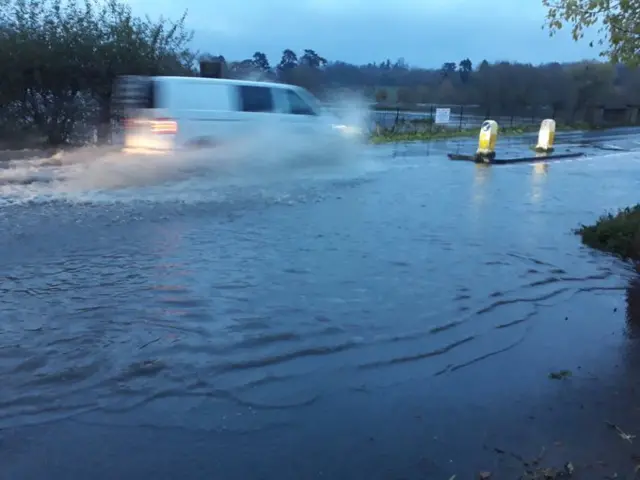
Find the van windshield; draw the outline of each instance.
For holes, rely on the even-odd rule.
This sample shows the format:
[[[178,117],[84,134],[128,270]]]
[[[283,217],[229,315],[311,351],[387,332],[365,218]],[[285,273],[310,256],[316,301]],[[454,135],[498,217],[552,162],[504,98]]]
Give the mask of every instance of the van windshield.
[[[313,109],[316,114],[323,114],[326,110],[315,96],[305,90],[296,90],[296,93]]]

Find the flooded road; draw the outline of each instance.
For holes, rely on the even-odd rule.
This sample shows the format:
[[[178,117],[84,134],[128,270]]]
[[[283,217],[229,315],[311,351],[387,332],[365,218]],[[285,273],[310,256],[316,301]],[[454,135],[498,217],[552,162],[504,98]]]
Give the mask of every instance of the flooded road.
[[[586,479],[633,471],[633,445],[606,426],[609,421],[634,434],[640,426],[635,391],[639,371],[640,285],[628,265],[584,248],[571,230],[606,211],[637,203],[640,174],[640,134],[628,132],[585,137],[559,135],[558,149],[583,149],[588,157],[542,165],[479,166],[446,160],[445,152],[474,150],[474,141],[364,147],[342,159],[266,163],[200,159],[150,163],[68,157],[7,165],[0,172],[1,291],[0,302],[0,479],[78,478],[373,479],[472,478],[482,469],[497,478],[517,478],[525,467],[514,457],[535,458],[545,446],[544,463],[559,467],[570,460]],[[527,139],[500,139],[505,151],[526,152]],[[571,371],[569,378],[549,379],[550,372]]]

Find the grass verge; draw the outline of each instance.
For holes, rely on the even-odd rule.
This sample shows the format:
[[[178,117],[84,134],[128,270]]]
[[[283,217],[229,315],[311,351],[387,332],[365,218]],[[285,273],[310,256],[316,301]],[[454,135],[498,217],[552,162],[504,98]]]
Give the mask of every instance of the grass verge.
[[[412,132],[396,132],[389,130],[379,133],[375,133],[370,136],[370,141],[375,144],[394,143],[417,141],[429,141],[442,139],[470,137],[478,136],[480,131],[479,128],[474,128],[458,130],[435,126],[429,130],[420,130]],[[500,127],[498,136],[515,136],[530,133],[538,133],[540,125],[525,125],[527,126]],[[561,131],[584,130],[591,129],[586,125],[578,124],[573,126],[563,125],[558,125],[555,131]]]

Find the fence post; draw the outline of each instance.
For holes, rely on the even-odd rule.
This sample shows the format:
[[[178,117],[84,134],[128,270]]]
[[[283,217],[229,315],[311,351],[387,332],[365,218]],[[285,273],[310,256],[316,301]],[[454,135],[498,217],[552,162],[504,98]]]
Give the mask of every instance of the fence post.
[[[463,124],[464,106],[465,105],[460,105],[459,122],[459,131],[462,131]]]
[[[429,132],[431,133],[433,132],[434,116],[433,106],[431,103],[430,108],[430,113],[429,128]]]

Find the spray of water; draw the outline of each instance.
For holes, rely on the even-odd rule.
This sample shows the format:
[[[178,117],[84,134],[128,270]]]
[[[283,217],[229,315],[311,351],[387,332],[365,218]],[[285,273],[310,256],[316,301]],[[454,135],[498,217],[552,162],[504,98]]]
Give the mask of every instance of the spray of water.
[[[370,113],[369,104],[363,96],[354,92],[344,91],[337,91],[327,95],[327,103],[336,106],[331,110],[340,118],[344,124],[354,127],[365,133],[368,132],[370,125]]]
[[[336,135],[334,141],[297,135],[273,125],[256,131],[240,140],[209,149],[162,156],[136,155],[124,155],[116,148],[88,147],[46,158],[10,161],[0,165],[0,204],[28,201],[62,199],[66,200],[104,198],[130,199],[152,194],[155,200],[169,199],[174,196],[206,199],[212,191],[224,185],[256,185],[307,178],[336,178],[361,175],[379,167],[375,161],[366,155],[367,148],[360,139],[342,138]],[[365,104],[352,97],[339,102],[339,116],[344,124],[361,125],[366,117]]]

